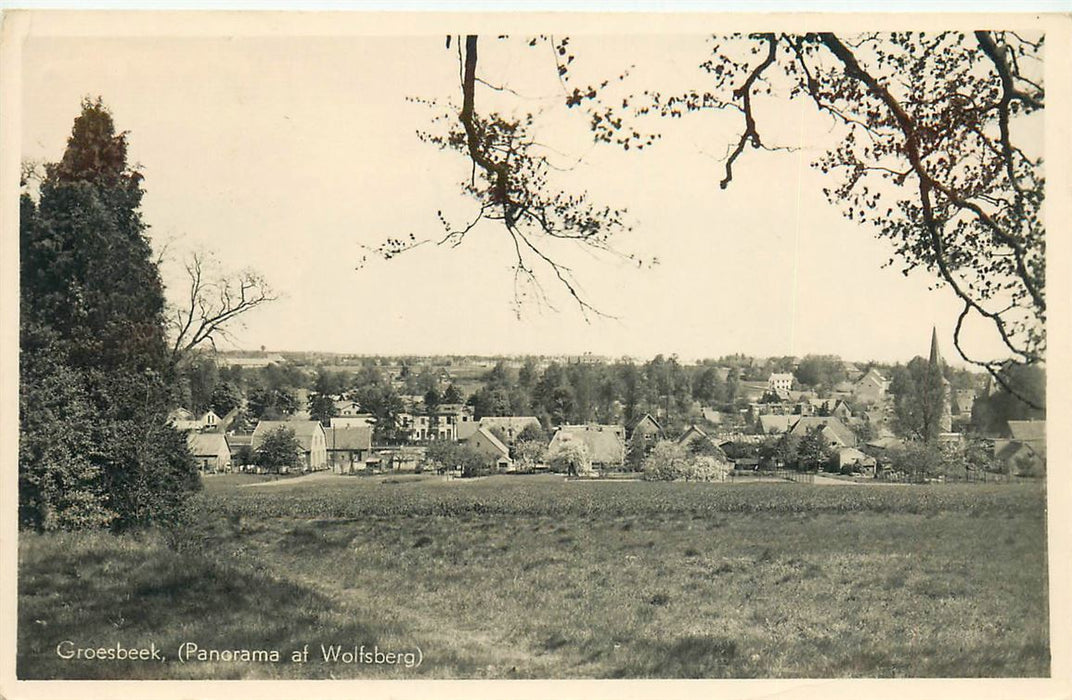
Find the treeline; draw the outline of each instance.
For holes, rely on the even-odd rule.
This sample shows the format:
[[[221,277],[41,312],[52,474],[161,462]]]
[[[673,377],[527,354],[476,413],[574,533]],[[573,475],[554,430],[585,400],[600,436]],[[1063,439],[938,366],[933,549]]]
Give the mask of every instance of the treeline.
[[[309,370],[287,365],[271,365],[262,368],[218,367],[210,356],[195,358],[184,367],[179,381],[188,404],[195,412],[210,408],[222,416],[246,399],[248,420],[278,418],[305,409],[317,420],[328,420],[333,414],[335,397],[342,396],[354,401],[377,418],[377,438],[386,441],[401,440],[392,427],[398,414],[408,409],[402,396],[420,396],[418,410],[434,410],[443,404],[464,403],[471,406],[477,419],[487,416],[534,415],[546,427],[570,423],[633,423],[648,412],[660,419],[669,430],[699,420],[703,406],[730,408],[738,395],[739,384],[736,369],[725,370],[713,365],[683,365],[674,357],[658,356],[642,364],[622,361],[563,364],[552,362],[541,369],[534,358],[515,369],[502,360],[479,378],[477,389],[463,393],[444,370],[430,366],[402,369],[395,375],[387,368],[368,364],[353,372],[323,368]],[[306,405],[300,407],[298,397],[302,391],[309,393]]]
[[[377,441],[402,442],[405,436],[396,428],[398,414],[408,410],[433,411],[445,404],[468,404],[478,419],[487,416],[533,415],[546,427],[593,422],[631,425],[650,412],[672,435],[701,420],[704,407],[722,411],[724,421],[737,422],[743,402],[741,383],[761,365],[763,381],[774,371],[792,367],[787,357],[760,362],[744,356],[729,356],[689,366],[663,354],[641,364],[626,360],[544,364],[532,357],[520,365],[502,360],[460,389],[448,369],[438,364],[368,363],[354,370],[275,365],[259,368],[221,367],[208,355],[193,359],[182,369],[179,385],[195,412],[211,408],[221,416],[246,401],[246,421],[283,418],[303,409],[326,424],[334,414],[336,397],[351,399],[377,419]],[[890,380],[896,397],[894,427],[898,434],[914,439],[926,439],[936,434],[942,396],[926,389],[927,361],[917,358],[905,365],[883,366],[879,370]],[[837,356],[806,356],[794,369],[797,388],[816,390],[819,396],[828,396],[837,385],[851,378]],[[997,434],[1006,420],[1037,416],[1003,391],[981,401],[976,431]],[[953,390],[979,390],[981,376],[946,367],[943,374]],[[1033,368],[1010,377],[1037,394],[1042,370]],[[403,397],[418,397],[416,406],[408,405]]]

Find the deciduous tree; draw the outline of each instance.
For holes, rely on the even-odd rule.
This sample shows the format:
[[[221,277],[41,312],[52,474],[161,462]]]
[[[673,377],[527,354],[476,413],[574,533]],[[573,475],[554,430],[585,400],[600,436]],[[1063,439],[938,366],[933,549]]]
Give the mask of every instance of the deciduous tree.
[[[931,443],[936,440],[941,430],[940,422],[947,397],[948,388],[944,381],[941,368],[931,364],[922,357],[915,357],[907,366],[894,368],[890,388],[894,395],[894,417],[893,426],[896,433],[905,438]]]
[[[181,301],[174,302],[168,310],[167,319],[171,343],[170,354],[172,363],[177,365],[195,349],[208,345],[215,351],[217,339],[230,337],[230,329],[241,317],[257,307],[274,300],[276,296],[263,276],[251,269],[233,273],[223,271],[210,254],[205,252],[195,252],[183,263],[186,275],[186,289]]]
[[[295,468],[299,463],[301,448],[293,429],[285,426],[280,426],[268,432],[255,452],[256,461],[257,465],[271,472],[277,473],[285,469]]]

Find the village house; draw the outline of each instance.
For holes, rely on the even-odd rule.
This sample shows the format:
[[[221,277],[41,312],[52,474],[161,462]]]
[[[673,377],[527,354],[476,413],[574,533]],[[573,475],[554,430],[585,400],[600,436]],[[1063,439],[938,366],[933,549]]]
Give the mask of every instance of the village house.
[[[806,416],[831,416],[836,417],[842,421],[846,421],[852,417],[852,411],[843,400],[836,398],[811,398],[801,403],[801,410],[798,412]]]
[[[287,428],[293,430],[300,449],[300,465],[304,471],[315,471],[327,468],[327,455],[325,433],[321,424],[317,421],[293,420],[289,421],[260,421],[257,425],[252,436],[251,448],[255,451],[259,448],[267,434],[279,428]]]
[[[563,425],[555,432],[548,449],[548,454],[554,454],[561,445],[570,442],[581,442],[585,447],[594,469],[601,470],[619,469],[624,465],[625,449],[624,427],[617,425],[584,424],[586,425]]]
[[[1025,421],[1009,420],[1008,425],[1011,437],[995,439],[993,453],[996,458],[1006,465],[1011,473],[1044,473],[1046,468],[1046,420],[1029,420]]]
[[[676,442],[680,445],[687,447],[700,440],[710,440],[708,434],[693,423],[678,437]]]
[[[462,404],[442,404],[433,411],[399,413],[399,427],[407,432],[410,440],[416,442],[423,442],[433,440],[444,440],[459,441],[461,433],[472,433],[467,429],[469,424],[475,425],[475,420],[469,407]]]
[[[225,433],[226,440],[231,456],[232,467],[243,468],[250,465],[245,464],[241,459],[241,454],[249,454],[252,450],[252,432],[235,432]]]
[[[365,412],[357,402],[350,400],[338,400],[334,402],[335,410],[335,414],[331,419],[331,423],[332,427],[354,427],[369,426],[374,424],[372,413]]]
[[[836,417],[815,417],[800,417],[792,424],[788,431],[792,435],[802,438],[806,436],[808,431],[819,428],[827,446],[836,449],[855,447],[857,443],[855,433]]]
[[[174,427],[179,430],[185,432],[199,432],[216,430],[221,420],[217,414],[210,410],[198,416],[193,415],[191,412],[183,408],[177,408],[169,414],[169,420]]]
[[[876,470],[877,462],[875,458],[866,454],[857,448],[849,447],[838,450],[837,457],[837,463],[839,470],[843,470],[847,468],[852,468],[864,474],[873,476]]]
[[[333,471],[340,474],[353,474],[364,470],[367,457],[371,454],[372,442],[372,428],[368,426],[358,426],[354,427],[333,427],[325,429],[325,444],[328,461]]]
[[[765,415],[792,415],[799,407],[784,401],[780,400],[776,402],[754,402],[749,404],[748,413],[748,417],[754,421],[759,417]]]
[[[663,436],[663,429],[657,420],[646,412],[633,426],[629,436],[630,440],[643,439],[646,441],[657,440]]]
[[[229,471],[231,464],[231,452],[224,434],[216,432],[201,433],[192,432],[187,435],[187,444],[200,472],[215,473]]]
[[[341,399],[334,401],[335,415],[338,416],[351,416],[361,414],[363,412],[360,406],[356,401]]]
[[[372,473],[380,473],[384,471],[416,472],[424,460],[425,448],[416,446],[399,446],[372,451],[365,461],[366,468]]]
[[[852,394],[855,402],[863,404],[870,404],[879,403],[885,400],[889,385],[889,381],[876,369],[872,368],[853,384]]]
[[[470,447],[493,463],[499,471],[509,471],[512,466],[509,449],[489,428],[479,427],[465,442]]]
[[[774,393],[785,392],[789,392],[792,388],[794,380],[794,375],[790,373],[772,373],[769,377],[767,383],[767,390]]]

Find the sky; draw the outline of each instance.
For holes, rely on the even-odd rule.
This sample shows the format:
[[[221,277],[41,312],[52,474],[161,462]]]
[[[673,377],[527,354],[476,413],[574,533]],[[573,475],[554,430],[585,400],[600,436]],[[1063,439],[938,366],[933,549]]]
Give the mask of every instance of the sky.
[[[931,277],[882,266],[891,256],[890,244],[845,219],[821,194],[824,177],[810,165],[837,134],[803,102],[756,102],[766,140],[796,150],[744,153],[728,190],[717,188],[727,147],[739,134],[740,121],[731,114],[706,115],[666,125],[658,146],[639,154],[593,143],[583,114],[562,109],[563,90],[547,48],[528,49],[521,40],[482,43],[480,72],[491,84],[510,84],[511,93],[482,90],[479,104],[537,112],[539,133],[551,146],[565,182],[583,186],[595,201],[626,207],[634,230],[617,238],[617,248],[659,262],[645,268],[620,257],[569,248],[559,252],[579,278],[583,295],[606,316],[587,318],[547,277],[554,307],[514,303],[511,245],[500,224],[481,223],[457,249],[425,245],[389,261],[361,258],[388,237],[441,237],[437,212],[462,225],[474,211],[457,186],[469,173],[468,160],[421,142],[415,132],[428,128],[432,110],[409,97],[459,101],[457,54],[444,46],[444,32],[399,36],[328,33],[304,36],[30,36],[22,48],[22,157],[38,161],[58,160],[84,96],[101,96],[121,130],[129,131],[130,158],[145,176],[143,211],[155,249],[167,251],[164,278],[172,297],[181,292],[181,260],[195,250],[210,252],[225,270],[255,269],[267,278],[281,298],[249,314],[234,334],[236,348],[374,354],[593,354],[645,358],[661,352],[688,360],[740,352],[758,356],[836,354],[851,360],[905,361],[928,351],[932,327],[937,327],[944,356],[956,365],[951,336],[959,305],[949,290],[931,290]],[[581,35],[575,42],[578,75],[614,77],[631,66],[628,88],[694,82],[708,48],[700,34]],[[970,333],[971,346],[983,356],[1001,351],[988,337]]]

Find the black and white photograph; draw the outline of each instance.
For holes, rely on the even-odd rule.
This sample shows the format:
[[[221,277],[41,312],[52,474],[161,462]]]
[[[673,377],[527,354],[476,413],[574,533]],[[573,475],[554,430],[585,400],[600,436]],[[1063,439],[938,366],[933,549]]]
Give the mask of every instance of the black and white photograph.
[[[720,681],[896,681],[870,690],[903,696],[905,679],[952,679],[1000,697],[1064,697],[1069,691],[1067,514],[1067,435],[1069,148],[1069,16],[1056,14],[864,15],[857,14],[216,12],[17,10],[3,13],[2,334],[4,697],[116,696],[231,697],[244,686],[153,681],[321,681],[312,692],[422,693],[416,681],[498,681],[465,689],[511,695],[651,693],[673,680],[712,694]]]

